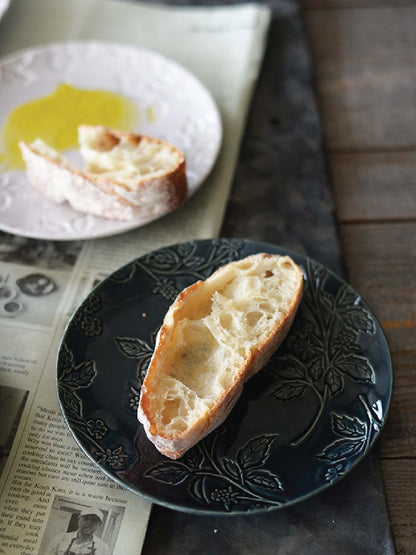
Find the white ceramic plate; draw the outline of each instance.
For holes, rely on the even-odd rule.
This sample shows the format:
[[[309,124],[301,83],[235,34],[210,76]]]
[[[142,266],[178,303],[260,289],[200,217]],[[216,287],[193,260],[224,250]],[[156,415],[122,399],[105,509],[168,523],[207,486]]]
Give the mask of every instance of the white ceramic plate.
[[[9,6],[9,0],[0,0],[0,20],[8,8]]]
[[[222,127],[218,109],[210,93],[193,75],[175,62],[152,51],[120,44],[93,42],[71,42],[44,46],[19,52],[0,61],[0,128],[3,126],[10,111],[20,105],[53,92],[59,83],[66,82],[81,88],[102,89],[122,94],[137,104],[140,112],[151,106],[157,110],[158,116],[155,122],[141,118],[137,128],[132,131],[160,138],[173,144],[185,152],[187,160],[187,176],[190,196],[196,191],[210,172],[217,157],[222,137]],[[147,220],[120,222],[83,214],[72,209],[67,203],[60,205],[53,203],[31,189],[24,171],[4,171],[0,176],[0,229],[16,234],[40,239],[63,240],[90,239],[121,233],[150,222],[153,218]]]

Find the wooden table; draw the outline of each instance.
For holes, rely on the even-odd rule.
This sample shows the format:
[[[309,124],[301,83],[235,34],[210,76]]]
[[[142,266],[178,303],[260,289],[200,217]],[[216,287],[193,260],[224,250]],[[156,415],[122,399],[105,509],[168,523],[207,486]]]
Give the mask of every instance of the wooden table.
[[[316,88],[325,131],[329,170],[335,201],[338,228],[349,281],[368,302],[378,317],[387,336],[393,356],[395,383],[390,415],[379,446],[393,532],[398,553],[416,554],[416,62],[416,2],[401,0],[303,0],[302,9],[315,70]]]

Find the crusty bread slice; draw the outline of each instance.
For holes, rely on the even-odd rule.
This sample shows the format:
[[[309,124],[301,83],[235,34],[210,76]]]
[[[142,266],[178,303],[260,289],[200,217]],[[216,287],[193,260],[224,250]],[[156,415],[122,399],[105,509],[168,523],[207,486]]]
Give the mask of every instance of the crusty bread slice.
[[[225,420],[242,392],[244,382],[263,367],[285,337],[291,325],[302,296],[303,273],[290,257],[260,253],[229,264],[219,269],[206,280],[197,282],[182,291],[168,310],[158,335],[155,350],[141,390],[138,418],[143,425],[147,436],[161,453],[175,460]]]
[[[80,151],[87,165],[85,172],[76,168],[40,139],[28,144],[24,142],[19,143],[26,166],[28,179],[33,188],[55,202],[61,203],[67,201],[75,210],[117,220],[139,220],[147,221],[177,209],[187,198],[186,163],[184,153],[168,143],[151,137],[113,130],[100,126],[80,126],[78,131],[79,135]]]

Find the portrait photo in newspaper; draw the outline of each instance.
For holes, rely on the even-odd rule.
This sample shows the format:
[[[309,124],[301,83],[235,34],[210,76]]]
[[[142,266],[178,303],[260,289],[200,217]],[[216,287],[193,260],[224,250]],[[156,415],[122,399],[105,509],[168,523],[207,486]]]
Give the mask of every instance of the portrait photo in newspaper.
[[[42,541],[39,553],[46,555],[112,555],[123,517],[125,508],[120,506],[110,505],[99,505],[86,502],[83,498],[56,496],[53,502]]]

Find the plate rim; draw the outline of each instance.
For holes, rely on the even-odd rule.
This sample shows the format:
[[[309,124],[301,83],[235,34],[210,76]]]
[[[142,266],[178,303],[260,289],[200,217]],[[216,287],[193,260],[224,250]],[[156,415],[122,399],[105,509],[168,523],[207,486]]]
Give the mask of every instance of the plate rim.
[[[0,2],[0,21],[6,13],[10,6],[10,0],[5,0],[2,5]]]
[[[92,289],[77,306],[72,313],[65,327],[57,350],[55,362],[55,385],[58,402],[61,414],[69,431],[80,449],[100,471],[123,488],[157,505],[185,513],[206,516],[247,516],[267,513],[291,507],[318,495],[347,477],[371,452],[382,434],[390,413],[394,382],[394,375],[391,351],[388,340],[379,320],[367,302],[347,281],[332,269],[307,255],[273,243],[238,237],[217,237],[219,238],[199,239],[172,243],[149,251],[138,257],[134,258],[111,273]],[[192,508],[161,499],[134,488],[100,465],[84,447],[69,423],[59,393],[59,379],[58,375],[59,363],[59,356],[74,316],[91,294],[104,285],[107,281],[111,281],[113,274],[122,270],[135,261],[158,251],[192,243],[208,243],[216,240],[220,241],[227,240],[241,241],[256,247],[267,247],[277,250],[286,255],[304,259],[325,268],[332,277],[342,284],[346,286],[359,297],[364,308],[371,314],[386,348],[386,365],[388,375],[385,406],[383,414],[383,421],[377,433],[365,451],[353,461],[346,472],[337,476],[334,480],[323,483],[318,487],[295,498],[277,505],[254,510],[239,510],[227,511]],[[256,252],[268,252],[259,250]]]
[[[187,76],[205,95],[211,106],[212,115],[215,119],[215,125],[218,131],[215,147],[209,168],[197,182],[195,186],[188,190],[187,198],[183,206],[185,206],[191,197],[205,184],[218,162],[220,152],[224,142],[224,124],[220,108],[213,94],[206,84],[184,65],[154,49],[111,40],[107,41],[103,39],[95,40],[77,40],[55,41],[35,45],[8,53],[0,58],[0,68],[9,63],[14,63],[24,56],[42,54],[50,51],[72,46],[79,47],[86,47],[90,46],[120,48],[135,52],[139,52],[164,62]],[[152,217],[140,223],[135,220],[126,221],[109,220],[115,223],[117,230],[96,232],[92,229],[88,234],[78,232],[69,236],[65,235],[53,236],[43,233],[35,233],[5,224],[0,217],[0,230],[9,233],[18,234],[25,237],[42,240],[67,241],[86,240],[103,238],[121,234],[147,225],[177,211],[165,213],[160,216]],[[77,211],[65,203],[64,205],[73,210],[75,214],[90,216],[95,219],[107,221],[107,219]],[[0,175],[8,173],[2,171],[0,165]]]

